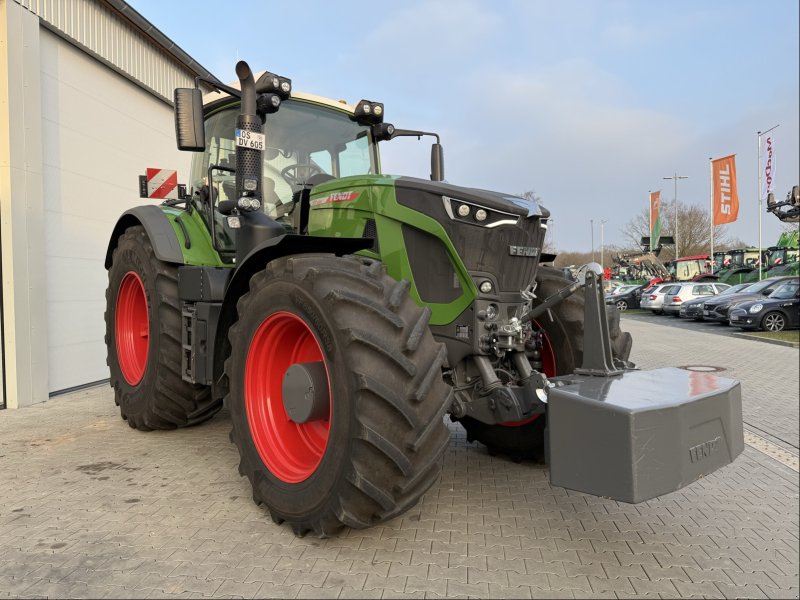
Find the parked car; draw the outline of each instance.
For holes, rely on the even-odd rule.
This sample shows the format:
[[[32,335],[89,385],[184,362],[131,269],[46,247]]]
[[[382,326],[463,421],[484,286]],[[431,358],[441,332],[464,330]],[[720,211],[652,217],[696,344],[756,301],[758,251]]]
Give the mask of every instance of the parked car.
[[[706,297],[716,295],[730,287],[728,284],[724,284],[713,282],[684,282],[677,290],[669,294],[665,294],[663,302],[663,310],[665,314],[670,314],[675,317],[679,317],[682,304],[687,301],[696,299],[700,297]]]
[[[685,318],[691,318],[697,321],[703,321],[703,306],[708,297],[700,297],[682,303],[680,307],[680,317]],[[749,283],[744,283],[732,286],[718,293],[717,296],[727,295],[741,292],[753,284]],[[728,284],[719,284],[723,286]]]
[[[791,281],[800,281],[800,278],[796,277],[777,277],[765,279],[760,282],[753,283],[743,291],[736,294],[727,295],[708,299],[704,304],[703,309],[703,315],[704,319],[728,324],[729,320],[729,312],[732,307],[743,302],[754,300],[761,300],[773,292],[779,285]]]
[[[669,283],[664,283],[649,287],[643,291],[642,298],[640,304],[641,308],[650,310],[655,314],[662,314],[664,310],[662,310],[665,292],[677,286],[679,284]]]
[[[613,293],[605,295],[605,303],[608,305],[614,305],[618,310],[623,311],[629,309],[639,308],[640,304],[640,299],[642,295],[643,285],[629,285],[618,287]]]
[[[730,310],[729,323],[743,329],[762,329],[766,331],[781,331],[785,329],[800,327],[800,279],[779,285],[767,298],[745,302],[737,305]]]

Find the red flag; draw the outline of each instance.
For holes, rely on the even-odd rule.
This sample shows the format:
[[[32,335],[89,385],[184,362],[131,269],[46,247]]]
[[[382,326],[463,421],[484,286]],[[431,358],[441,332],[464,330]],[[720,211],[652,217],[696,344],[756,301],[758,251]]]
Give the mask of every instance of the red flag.
[[[738,217],[738,197],[736,179],[735,154],[720,159],[712,160],[713,210],[712,225],[735,222]]]

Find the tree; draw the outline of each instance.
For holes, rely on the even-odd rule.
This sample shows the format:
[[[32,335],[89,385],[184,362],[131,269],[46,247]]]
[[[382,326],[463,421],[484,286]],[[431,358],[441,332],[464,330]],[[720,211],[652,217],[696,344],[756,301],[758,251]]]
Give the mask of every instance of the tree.
[[[710,217],[707,209],[685,204],[679,201],[677,214],[678,228],[678,244],[677,253],[679,257],[710,253]],[[636,248],[640,248],[641,237],[649,237],[649,208],[645,208],[624,225],[621,231],[629,243]],[[743,243],[739,240],[732,240],[725,225],[714,225],[714,245],[715,251],[735,247],[742,247]],[[662,236],[675,236],[675,201],[662,203],[661,215],[662,225]],[[666,252],[662,251],[661,259],[672,259],[675,255],[675,249],[665,248]]]

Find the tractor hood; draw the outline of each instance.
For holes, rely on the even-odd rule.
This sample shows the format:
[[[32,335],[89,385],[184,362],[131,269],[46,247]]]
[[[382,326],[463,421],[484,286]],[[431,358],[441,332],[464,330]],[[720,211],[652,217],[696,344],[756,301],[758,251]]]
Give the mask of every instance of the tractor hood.
[[[430,193],[457,201],[462,200],[472,205],[482,206],[486,208],[521,216],[525,218],[530,217],[549,218],[550,212],[533,199],[528,199],[513,195],[486,190],[458,186],[447,183],[408,177],[400,177],[394,180],[394,184],[400,196],[402,190]]]

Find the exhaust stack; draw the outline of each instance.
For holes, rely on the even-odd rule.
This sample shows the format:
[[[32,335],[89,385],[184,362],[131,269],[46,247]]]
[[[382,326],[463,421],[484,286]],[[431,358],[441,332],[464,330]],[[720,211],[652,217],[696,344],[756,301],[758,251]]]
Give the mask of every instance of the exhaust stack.
[[[261,204],[262,198],[262,164],[261,151],[236,144],[236,191],[238,199],[244,196],[257,199]],[[239,61],[235,69],[241,85],[241,112],[237,119],[237,143],[241,133],[247,136],[246,132],[263,134],[263,128],[261,119],[257,114],[257,104],[255,80],[249,65],[244,61]]]

